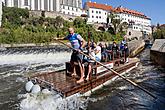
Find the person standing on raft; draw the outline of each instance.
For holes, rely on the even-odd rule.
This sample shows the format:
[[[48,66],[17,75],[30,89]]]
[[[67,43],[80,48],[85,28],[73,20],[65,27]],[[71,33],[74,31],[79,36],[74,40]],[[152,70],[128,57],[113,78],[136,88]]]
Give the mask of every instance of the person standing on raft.
[[[78,64],[80,68],[80,71],[81,75],[79,81],[78,79],[77,83],[80,83],[84,81],[84,75],[85,77],[84,73],[84,69],[82,64],[83,56],[84,55],[82,55],[78,52],[82,51],[82,50],[85,46],[86,45],[86,41],[81,37],[82,36],[76,33],[74,33],[74,29],[73,28],[69,28],[68,31],[69,31],[69,35],[63,38],[55,38],[55,40],[69,40],[71,44],[71,45],[74,49],[72,53],[70,63],[73,69],[72,77],[74,75],[76,75],[75,63],[79,63]]]

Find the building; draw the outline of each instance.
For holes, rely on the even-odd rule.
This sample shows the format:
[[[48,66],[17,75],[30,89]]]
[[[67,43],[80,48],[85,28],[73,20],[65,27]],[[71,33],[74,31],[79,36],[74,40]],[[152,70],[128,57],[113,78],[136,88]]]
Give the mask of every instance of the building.
[[[46,11],[55,12],[53,11],[57,12],[70,15],[77,16],[82,16],[80,15],[85,13],[84,9],[83,11],[82,8],[82,0],[4,0],[5,6],[10,7],[26,8],[33,11],[33,10],[36,11]]]
[[[146,34],[148,35],[152,33],[151,23],[151,19],[144,14],[140,12],[133,10],[129,10],[131,9],[124,8],[121,6],[116,8],[115,7],[114,11],[122,21],[123,22],[125,22],[129,24],[129,28],[133,30],[134,31],[142,32],[142,34]]]
[[[151,19],[142,13],[137,11],[128,9],[121,6],[120,6],[116,8],[112,8],[114,7],[105,4],[101,4],[94,2],[93,2],[90,1],[85,3],[85,7],[84,7],[87,12],[88,18],[87,23],[91,24],[96,23],[105,24],[109,23],[107,21],[109,20],[110,23],[110,19],[108,19],[108,14],[109,16],[112,12],[113,13],[118,16],[116,17],[122,20],[120,21],[122,22],[126,22],[128,25],[129,26],[127,31],[127,35],[126,36],[131,39],[131,38],[136,37],[139,39],[140,38],[145,36],[146,35],[150,35],[152,32],[151,23]]]
[[[99,4],[95,2],[89,2],[91,1],[85,3],[85,7],[84,7],[87,12],[88,18],[87,23],[91,23],[89,24],[96,23],[107,23],[107,18],[109,13],[113,11],[113,7],[111,6],[109,6],[105,4]]]
[[[87,21],[87,23],[92,24],[106,24],[108,23],[106,22],[111,20],[107,18],[112,12],[116,14],[122,21],[122,22],[126,22],[129,26],[129,28],[127,34],[129,36],[134,36],[141,35],[139,36],[148,35],[152,33],[151,23],[151,19],[142,13],[137,11],[128,9],[121,6],[114,8],[111,6],[104,4],[100,4],[95,2],[91,2],[91,1],[85,3],[84,8],[83,10],[82,7],[82,0],[3,0],[6,6],[9,7],[28,8],[29,10],[36,11],[40,11],[51,12],[52,17],[53,16],[58,14],[52,14],[53,13],[60,13],[66,16],[70,15],[69,16],[69,19],[71,16],[75,17],[79,16],[86,15],[88,16]],[[49,15],[46,17],[49,17],[50,14],[46,14]]]

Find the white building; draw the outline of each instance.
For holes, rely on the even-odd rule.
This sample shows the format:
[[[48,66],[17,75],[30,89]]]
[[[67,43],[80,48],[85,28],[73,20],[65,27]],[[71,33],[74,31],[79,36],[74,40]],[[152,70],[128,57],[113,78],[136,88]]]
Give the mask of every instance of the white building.
[[[131,33],[141,33],[141,36],[143,36],[143,34],[148,34],[148,35],[152,33],[151,24],[151,19],[142,13],[138,12],[139,11],[130,10],[126,8],[121,7],[114,8],[111,6],[103,4],[101,4],[94,2],[90,2],[90,1],[85,3],[85,8],[87,12],[88,18],[87,23],[91,23],[89,24],[96,23],[107,23],[107,19],[109,14],[111,14],[111,12],[115,13],[122,21],[123,22],[127,22],[129,26],[129,29],[127,29],[132,31],[130,33],[129,31],[129,35]],[[137,34],[134,34],[134,36],[137,36]]]
[[[81,14],[85,14],[85,12],[86,11],[82,10],[82,0],[4,0],[6,6],[9,7],[27,8],[30,10],[41,11],[48,11],[52,12],[54,11],[70,15],[77,16],[81,16]]]
[[[118,15],[121,20],[122,18],[122,22],[127,22],[129,24],[129,28],[133,29],[132,30],[144,32],[142,33],[146,34],[150,34],[152,33],[151,24],[151,19],[142,13],[132,10],[130,10],[126,8],[124,8],[120,6],[120,7],[115,8],[115,10],[114,10],[117,15]]]
[[[88,18],[87,23],[107,23],[107,19],[109,12],[111,12],[113,10],[112,6],[110,6],[103,4],[99,4],[95,2],[86,2],[85,5],[85,9],[87,12]]]

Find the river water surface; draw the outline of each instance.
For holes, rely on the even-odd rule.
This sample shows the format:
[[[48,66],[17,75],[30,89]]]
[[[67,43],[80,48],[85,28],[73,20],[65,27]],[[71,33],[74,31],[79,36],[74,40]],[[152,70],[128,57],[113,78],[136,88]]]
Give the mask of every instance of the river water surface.
[[[108,86],[102,88],[94,93],[90,97],[79,100],[77,95],[72,99],[73,104],[67,102],[69,100],[60,100],[63,105],[60,105],[61,109],[66,110],[76,110],[81,107],[81,109],[96,110],[165,110],[165,69],[159,66],[153,64],[149,59],[149,49],[145,49],[138,57],[140,58],[141,62],[138,67],[124,76],[134,81],[143,87],[157,96],[159,98],[154,99],[150,96],[144,92],[128,83],[122,79],[118,78],[118,79]],[[0,110],[20,110],[18,109],[25,110],[41,110],[55,110],[54,106],[58,106],[57,104],[59,100],[53,101],[56,99],[50,99],[46,102],[37,101],[39,102],[34,101],[35,98],[29,100],[29,98],[22,98],[24,99],[18,97],[21,92],[24,88],[26,82],[25,76],[27,76],[36,73],[53,71],[58,70],[64,68],[64,62],[69,61],[70,55],[70,51],[64,48],[59,47],[51,48],[47,48],[27,49],[11,49],[0,52]],[[43,105],[48,103],[52,105]],[[29,108],[26,106],[31,106]],[[60,109],[59,107],[56,108]]]

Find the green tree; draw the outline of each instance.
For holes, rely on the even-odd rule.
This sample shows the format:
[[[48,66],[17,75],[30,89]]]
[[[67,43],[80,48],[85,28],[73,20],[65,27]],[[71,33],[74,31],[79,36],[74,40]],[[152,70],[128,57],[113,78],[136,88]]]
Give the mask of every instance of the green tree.
[[[8,22],[12,25],[14,25],[16,27],[21,26],[23,23],[23,19],[25,19],[29,18],[29,13],[27,9],[22,9],[14,7],[5,7],[4,5],[3,10],[2,23],[2,27],[6,26],[5,23]]]
[[[108,20],[109,18],[111,22],[110,23],[110,24],[113,29],[115,36],[117,33],[121,33],[127,30],[128,28],[128,23],[122,21],[122,19],[120,19],[118,15],[114,13],[110,13],[112,14],[108,15]]]

